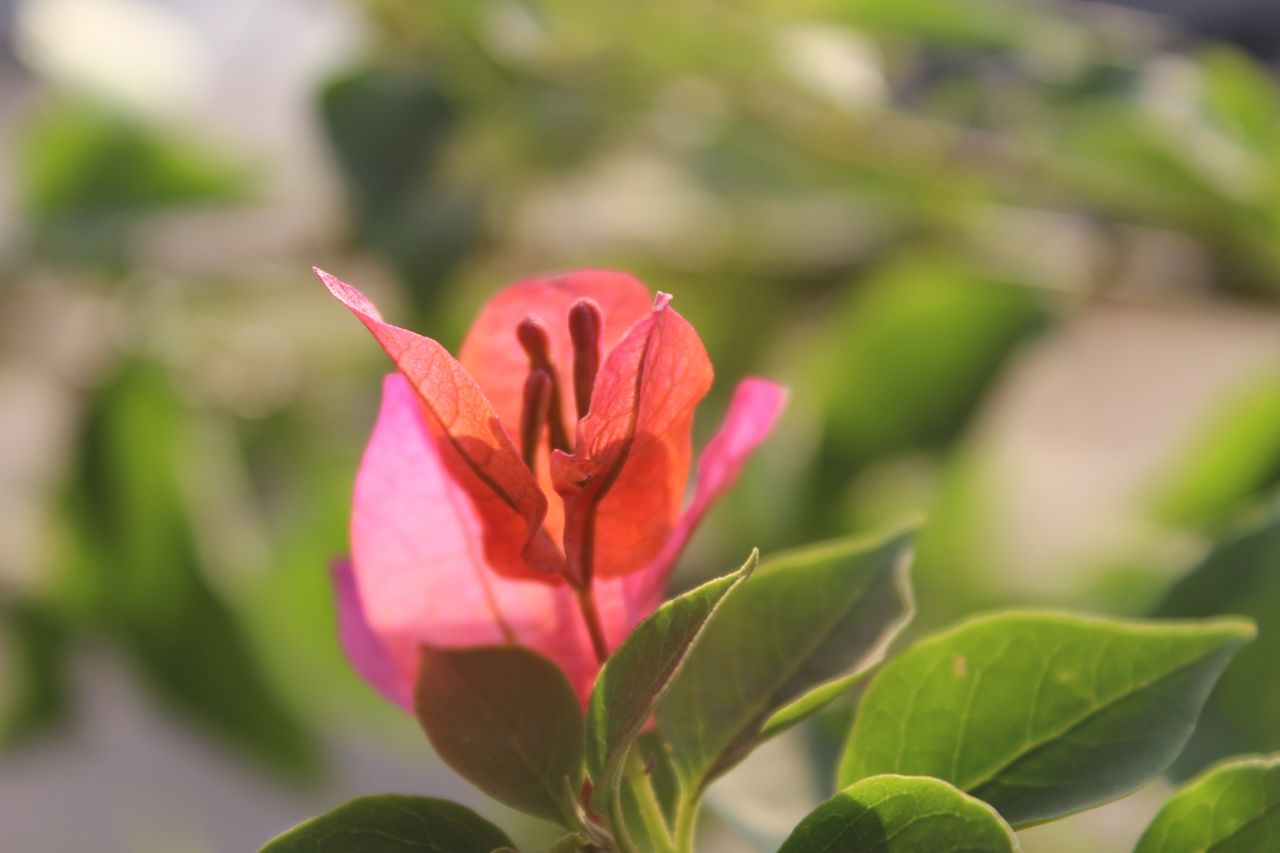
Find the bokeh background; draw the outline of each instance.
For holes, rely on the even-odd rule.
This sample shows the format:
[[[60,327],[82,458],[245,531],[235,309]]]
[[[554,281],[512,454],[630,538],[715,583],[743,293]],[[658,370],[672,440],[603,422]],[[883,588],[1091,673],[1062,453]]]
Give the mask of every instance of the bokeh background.
[[[375,409],[383,356],[308,272],[316,263],[369,290],[389,317],[456,346],[477,306],[503,282],[583,265],[624,267],[667,292],[702,333],[721,377],[696,426],[705,440],[736,376],[763,372],[794,389],[785,422],[696,540],[675,583],[728,570],[755,544],[766,552],[925,513],[916,577],[920,633],[978,609],[1019,602],[1133,615],[1241,612],[1260,620],[1261,636],[1228,670],[1174,779],[1223,755],[1280,748],[1280,524],[1274,511],[1280,444],[1280,8],[1267,0],[1104,3],[979,0],[663,0],[626,4],[543,0],[0,0],[0,847],[7,851],[239,852],[355,794],[390,790],[459,798],[533,844],[548,831],[486,801],[437,762],[413,720],[383,704],[348,671],[337,649],[325,566],[344,549],[350,482]],[[792,823],[829,792],[833,754],[850,714],[848,703],[776,741],[713,789],[705,850],[772,851]],[[1169,788],[1162,780],[1121,803],[1022,834],[1028,851],[1126,851]]]

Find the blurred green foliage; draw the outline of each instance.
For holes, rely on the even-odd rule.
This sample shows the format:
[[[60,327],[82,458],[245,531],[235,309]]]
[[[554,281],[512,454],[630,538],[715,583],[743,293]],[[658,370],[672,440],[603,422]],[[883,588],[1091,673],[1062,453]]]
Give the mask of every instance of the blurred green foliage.
[[[68,613],[119,646],[160,697],[274,769],[299,778],[315,773],[321,760],[308,726],[277,695],[236,617],[208,585],[188,514],[189,490],[201,485],[183,481],[193,470],[185,461],[194,449],[188,434],[189,418],[164,374],[151,363],[126,364],[100,391],[88,415],[71,486],[67,541],[73,551],[65,591]]]
[[[107,263],[121,269],[129,256],[129,242],[140,219],[174,208],[241,201],[249,195],[250,175],[230,157],[211,147],[150,126],[145,122],[80,99],[66,98],[42,102],[21,129],[18,151],[23,204],[33,250],[67,261]]]
[[[958,437],[982,398],[983,392],[1018,345],[1044,326],[1047,317],[1036,295],[1027,288],[995,280],[954,260],[914,257],[869,272],[845,291],[843,302],[834,311],[815,350],[815,363],[808,372],[811,391],[819,393],[824,412],[822,463],[815,466],[814,501],[808,512],[826,514],[827,534],[847,529],[851,520],[849,511],[832,513],[861,496],[860,492],[843,500],[828,498],[846,491],[849,480],[869,464],[902,454],[942,452]],[[870,482],[878,493],[869,499],[882,501],[889,484],[878,477]]]
[[[0,749],[18,743],[54,728],[67,713],[70,703],[65,674],[68,640],[66,627],[48,609],[32,602],[15,599],[5,602],[0,612],[10,654],[9,700],[0,719]]]
[[[425,69],[360,68],[329,82],[320,95],[320,111],[335,159],[348,189],[354,228],[361,242],[386,256],[401,275],[421,314],[427,313],[452,268],[476,247],[481,235],[480,199],[466,187],[450,187],[441,165],[444,149],[456,129],[456,108]]]
[[[1171,524],[1192,527],[1228,524],[1280,480],[1280,383],[1269,373],[1236,390],[1200,429],[1197,435],[1154,489],[1153,508],[1157,515]]]
[[[1155,19],[1099,4],[1021,3],[1014,0],[837,0],[584,4],[553,0],[352,0],[368,31],[368,48],[314,86],[315,127],[345,232],[292,246],[286,295],[258,283],[279,278],[281,258],[241,258],[233,245],[216,272],[156,270],[140,239],[152,225],[200,205],[246,211],[261,200],[264,171],[227,145],[52,91],[35,100],[14,147],[22,231],[4,288],[42,292],[48,276],[64,276],[134,320],[109,333],[109,364],[74,393],[79,440],[65,469],[60,514],[67,566],[40,567],[53,582],[5,591],[0,607],[13,680],[0,733],[8,743],[39,733],[74,707],[67,663],[89,641],[119,649],[164,702],[291,779],[307,778],[325,764],[316,733],[336,705],[353,702],[367,720],[376,701],[355,688],[336,651],[325,564],[344,549],[349,485],[385,365],[372,345],[346,348],[305,313],[324,299],[305,271],[312,262],[364,272],[380,261],[391,280],[370,274],[389,318],[456,345],[475,307],[501,283],[549,269],[617,265],[674,294],[707,343],[720,378],[696,429],[706,437],[737,376],[763,372],[792,386],[792,411],[694,546],[681,583],[742,556],[742,530],[768,552],[924,514],[915,573],[922,631],[976,608],[1026,597],[1002,587],[993,544],[1003,533],[994,474],[972,435],[1020,355],[1087,306],[1117,299],[1231,298],[1270,308],[1280,287],[1280,94],[1267,69],[1230,47],[1186,45]],[[1236,540],[1240,524],[1272,501],[1280,468],[1280,394],[1270,371],[1225,401],[1156,480],[1133,516],[1165,536],[1224,540],[1171,594],[1162,612],[1180,615],[1238,612],[1257,618],[1262,638],[1228,671],[1182,773],[1228,752],[1280,746],[1280,714],[1246,715],[1242,707],[1271,708],[1260,676],[1280,594],[1265,583],[1280,558],[1264,532]],[[200,542],[202,476],[225,468],[244,472],[243,512],[258,523],[265,545],[237,582]],[[279,395],[246,407],[199,391],[219,369],[248,387],[262,370],[228,361],[226,339],[257,321],[269,327],[270,357],[295,368]],[[189,337],[191,317],[206,322],[217,345],[193,358],[158,346],[146,312],[170,299],[182,308],[153,314],[175,339]],[[1116,610],[1162,596],[1157,574],[1134,572],[1116,581],[1103,602]],[[213,423],[227,442],[202,468],[189,462],[210,450],[190,436]],[[1140,567],[1157,556],[1140,548],[1113,560]],[[1172,243],[1173,261],[1147,263]]]
[[[905,450],[942,448],[955,438],[1012,347],[1043,325],[1043,314],[1029,289],[991,280],[960,265],[914,258],[863,277],[858,287],[850,287],[814,378],[824,392],[828,422],[824,431],[835,451],[854,463]]]
[[[1083,215],[1103,234],[1109,223],[1134,222],[1191,233],[1229,272],[1218,284],[1244,289],[1273,288],[1278,256],[1271,241],[1280,211],[1274,83],[1244,57],[1221,48],[1176,58],[1160,53],[1164,36],[1152,21],[1115,10],[983,2],[847,0],[783,6],[763,1],[730,10],[715,4],[658,3],[628,10],[550,2],[420,3],[368,0],[389,67],[426,68],[455,106],[454,165],[493,198],[508,200],[545,178],[576,170],[624,145],[654,152],[694,185],[708,189],[738,227],[716,263],[772,267],[762,253],[774,243],[750,218],[750,204],[776,194],[831,193],[865,206],[876,226],[849,235],[847,249],[919,236],[973,241],[999,222],[991,205],[1011,204]]]

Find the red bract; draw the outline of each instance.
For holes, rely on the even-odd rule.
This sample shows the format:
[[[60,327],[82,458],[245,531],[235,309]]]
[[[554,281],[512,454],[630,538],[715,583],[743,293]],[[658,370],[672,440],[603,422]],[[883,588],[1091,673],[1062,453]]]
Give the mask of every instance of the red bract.
[[[584,698],[604,657],[661,599],[665,578],[707,507],[735,480],[746,458],[771,430],[786,396],[781,387],[761,379],[745,379],[735,392],[723,426],[702,455],[692,502],[681,512],[691,460],[691,427],[694,409],[711,385],[712,369],[700,339],[662,293],[653,301],[642,284],[621,272],[583,271],[517,283],[498,294],[481,311],[456,360],[435,341],[386,323],[359,291],[318,270],[329,290],[361,319],[400,369],[384,381],[382,408],[357,476],[351,527],[352,557],[334,568],[344,646],[361,674],[391,699],[410,709],[421,644],[456,647],[509,643],[525,644],[559,663]]]

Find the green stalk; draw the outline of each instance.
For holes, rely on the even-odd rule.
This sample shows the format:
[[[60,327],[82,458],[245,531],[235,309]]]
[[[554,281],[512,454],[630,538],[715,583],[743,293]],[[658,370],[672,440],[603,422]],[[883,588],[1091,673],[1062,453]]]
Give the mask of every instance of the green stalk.
[[[636,799],[640,816],[655,853],[676,853],[676,849],[649,776],[637,751],[633,748],[627,759],[627,781]],[[617,796],[613,810],[615,823],[621,823],[625,820],[621,803],[623,798]]]
[[[677,807],[674,832],[674,853],[693,853],[693,845],[698,814],[699,804],[697,797],[685,795],[681,797]]]

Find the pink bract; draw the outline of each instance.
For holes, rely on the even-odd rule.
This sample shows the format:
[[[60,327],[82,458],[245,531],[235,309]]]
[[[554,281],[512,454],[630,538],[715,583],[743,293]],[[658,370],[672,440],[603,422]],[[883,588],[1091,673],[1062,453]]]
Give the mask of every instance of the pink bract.
[[[431,339],[385,323],[364,294],[320,271],[329,290],[362,320],[400,369],[385,379],[381,411],[357,475],[352,512],[350,559],[333,566],[343,644],[357,671],[388,698],[411,710],[421,644],[461,647],[509,643],[525,645],[556,661],[585,700],[600,664],[576,596],[590,595],[609,650],[661,602],[667,576],[704,512],[738,475],[746,459],[771,430],[785,401],[785,389],[763,379],[747,379],[736,389],[724,422],[699,461],[692,501],[681,510],[692,455],[691,428],[694,409],[711,384],[711,365],[694,329],[660,296],[654,301],[640,282],[619,272],[584,271],[517,283],[493,297],[476,321],[457,360]],[[519,448],[523,391],[531,366],[514,328],[528,318],[543,330],[558,392],[556,416],[576,424],[571,446],[549,452],[550,426],[544,424],[531,470]],[[586,299],[599,316],[599,365],[585,418],[576,418],[573,395],[575,346],[568,333],[568,312]]]

